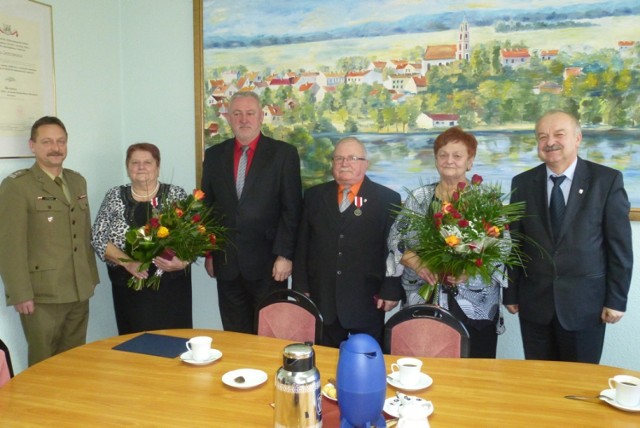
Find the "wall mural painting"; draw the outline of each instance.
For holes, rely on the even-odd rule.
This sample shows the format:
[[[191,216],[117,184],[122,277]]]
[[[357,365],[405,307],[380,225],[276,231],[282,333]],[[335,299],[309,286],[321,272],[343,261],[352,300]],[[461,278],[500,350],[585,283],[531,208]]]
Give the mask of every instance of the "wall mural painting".
[[[640,25],[640,4],[635,0],[495,0],[490,7],[474,1],[438,2],[427,0],[346,0],[253,2],[246,0],[194,0],[194,12],[201,21],[196,59],[201,61],[202,118],[199,129],[201,149],[232,136],[226,121],[229,97],[237,91],[255,90],[264,103],[265,133],[296,145],[302,157],[304,187],[330,180],[329,156],[337,139],[352,134],[365,141],[371,161],[369,176],[403,193],[437,178],[432,151],[434,138],[448,126],[459,125],[475,134],[480,143],[473,171],[509,190],[511,177],[539,163],[532,129],[534,120],[547,109],[565,109],[579,116],[585,129],[580,155],[623,171],[632,206],[640,208]],[[640,220],[640,210],[633,208],[632,217]]]

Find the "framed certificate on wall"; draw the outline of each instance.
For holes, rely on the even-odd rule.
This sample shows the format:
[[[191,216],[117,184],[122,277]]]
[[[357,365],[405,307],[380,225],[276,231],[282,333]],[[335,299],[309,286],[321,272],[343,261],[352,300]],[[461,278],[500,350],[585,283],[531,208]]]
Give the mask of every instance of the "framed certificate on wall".
[[[28,143],[31,124],[42,116],[55,114],[55,88],[52,25],[52,6],[35,1],[29,0],[3,0],[0,4],[0,158],[11,158],[32,157]]]

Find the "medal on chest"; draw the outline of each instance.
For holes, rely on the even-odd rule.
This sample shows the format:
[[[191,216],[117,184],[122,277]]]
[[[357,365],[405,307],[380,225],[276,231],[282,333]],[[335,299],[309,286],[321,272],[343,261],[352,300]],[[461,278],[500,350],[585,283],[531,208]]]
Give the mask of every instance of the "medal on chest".
[[[361,216],[362,214],[362,209],[361,209],[365,200],[361,197],[360,196],[356,196],[354,199],[354,204],[356,207],[356,209],[354,211],[354,215],[357,216]]]

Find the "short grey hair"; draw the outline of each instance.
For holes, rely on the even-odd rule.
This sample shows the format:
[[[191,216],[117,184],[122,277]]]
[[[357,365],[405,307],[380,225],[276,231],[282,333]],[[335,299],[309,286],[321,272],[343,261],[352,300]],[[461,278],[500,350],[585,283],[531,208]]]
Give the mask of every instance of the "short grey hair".
[[[360,145],[363,151],[364,155],[364,157],[368,159],[368,153],[366,147],[362,141],[361,141],[357,138],[353,136],[346,136],[348,137],[341,138],[336,144],[334,148],[334,153],[340,144],[350,141],[353,141]]]
[[[234,93],[230,99],[229,104],[230,106],[236,99],[243,98],[251,98],[255,99],[260,107],[262,107],[262,103],[260,98],[255,92],[249,91],[239,91],[235,93]]]

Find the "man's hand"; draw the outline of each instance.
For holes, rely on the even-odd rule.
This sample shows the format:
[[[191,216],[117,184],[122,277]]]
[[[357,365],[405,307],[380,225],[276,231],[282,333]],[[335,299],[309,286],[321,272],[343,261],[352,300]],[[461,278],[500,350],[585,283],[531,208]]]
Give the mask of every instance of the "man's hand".
[[[378,299],[376,304],[377,308],[377,309],[381,309],[385,312],[387,312],[391,310],[397,306],[399,302],[400,301],[394,301],[388,300]]]
[[[272,270],[272,274],[273,278],[277,281],[284,281],[288,279],[291,274],[292,270],[292,261],[285,258],[286,257],[278,256],[275,262]]]
[[[510,305],[505,305],[506,309],[512,314],[515,314],[519,312],[519,305],[517,304],[508,304]]]
[[[205,260],[205,269],[209,276],[213,278],[215,278],[215,275],[213,263],[213,258],[211,257],[206,257]]]
[[[35,309],[35,305],[33,300],[27,300],[29,301],[22,302],[15,305],[14,304],[14,308],[18,313],[22,314],[27,315],[33,314]]]
[[[601,318],[601,319],[603,323],[609,323],[613,324],[618,322],[623,316],[625,312],[618,311],[605,307],[604,306],[602,311]]]

